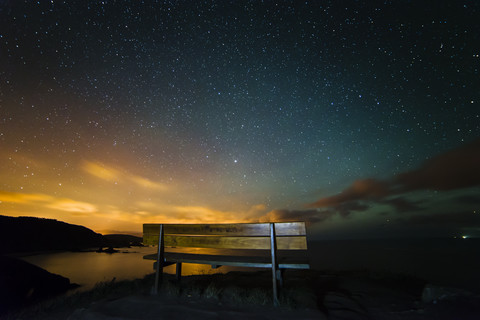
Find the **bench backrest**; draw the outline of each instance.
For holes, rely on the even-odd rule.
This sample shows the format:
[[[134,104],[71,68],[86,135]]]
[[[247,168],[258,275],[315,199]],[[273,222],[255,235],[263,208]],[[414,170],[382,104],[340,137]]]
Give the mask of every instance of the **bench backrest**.
[[[271,249],[271,223],[240,223],[238,224],[163,224],[164,242],[164,246],[177,247],[211,248],[222,249],[260,249],[267,250]],[[278,250],[307,250],[306,231],[304,222],[281,222],[273,223],[275,232],[276,245]],[[160,228],[161,224],[143,224],[143,241],[144,245],[158,245],[159,241]]]

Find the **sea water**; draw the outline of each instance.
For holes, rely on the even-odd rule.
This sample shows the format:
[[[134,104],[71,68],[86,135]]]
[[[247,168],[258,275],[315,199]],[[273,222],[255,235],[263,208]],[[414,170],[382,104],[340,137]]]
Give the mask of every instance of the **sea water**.
[[[149,254],[156,253],[157,247],[134,247],[118,249],[120,251],[115,253],[95,252],[59,252],[25,256],[20,259],[40,267],[50,272],[69,278],[71,283],[80,284],[79,291],[87,290],[93,288],[98,282],[103,282],[138,279],[155,272],[153,268],[154,260],[144,260],[143,256]],[[252,271],[248,268],[237,268],[223,267],[216,269],[212,269],[209,265],[187,264],[183,264],[182,269],[182,275],[222,273],[234,270],[241,270]],[[165,273],[176,274],[175,264],[163,269]]]
[[[141,259],[144,254],[151,253],[152,249],[140,247],[134,247],[132,248],[120,249],[120,252],[116,253],[78,252],[59,252],[25,256],[20,258],[23,260],[40,267],[50,272],[69,278],[71,283],[75,283],[80,285],[80,290],[84,290],[91,289],[96,283],[115,280],[122,280],[140,278],[153,271],[151,262]]]
[[[420,278],[437,285],[463,288],[480,293],[480,239],[474,238],[463,239],[445,238],[421,238],[419,239],[383,239],[319,241],[309,243],[309,254],[311,266],[319,270],[367,270],[413,276]]]
[[[369,240],[336,240],[308,241],[308,254],[312,269],[333,271],[340,270],[367,270],[415,276],[437,285],[465,288],[480,293],[480,239],[371,239]],[[92,252],[62,252],[27,256],[22,259],[49,271],[69,278],[72,283],[81,284],[80,290],[85,290],[93,287],[96,283],[104,281],[136,279],[154,272],[152,260],[144,260],[142,256],[156,252],[156,247],[132,247],[113,254]],[[251,268],[221,267],[213,270],[209,265],[183,264],[182,275],[223,273],[235,270],[248,271],[259,270]],[[175,265],[164,268],[164,272],[175,274]]]

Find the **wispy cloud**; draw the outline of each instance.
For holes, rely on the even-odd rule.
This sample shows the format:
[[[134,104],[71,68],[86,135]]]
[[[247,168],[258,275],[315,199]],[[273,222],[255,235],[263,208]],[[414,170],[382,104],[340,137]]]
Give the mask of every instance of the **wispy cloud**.
[[[120,179],[122,175],[120,171],[117,170],[110,167],[105,166],[98,163],[88,161],[84,161],[82,168],[83,170],[93,176],[103,180],[112,182],[116,181]]]
[[[152,190],[165,191],[169,188],[164,184],[152,181],[146,178],[144,178],[140,176],[133,175],[129,174],[131,175],[126,176],[128,181],[129,180],[134,183],[138,186],[147,189]]]
[[[158,201],[139,201],[134,204],[138,209],[136,213],[142,216],[142,219],[149,219],[150,222],[177,223],[211,223],[250,222],[258,219],[258,215],[263,215],[267,210],[265,204],[256,204],[244,210],[232,211],[234,210],[220,210],[204,205],[191,205],[169,204]]]
[[[175,206],[173,208],[175,212],[175,216],[179,219],[189,220],[189,219],[200,222],[230,222],[234,220],[240,220],[237,215],[233,212],[215,210],[205,206]],[[237,216],[237,218],[234,217]]]
[[[93,213],[99,210],[97,208],[95,205],[85,202],[77,201],[70,199],[56,199],[46,205],[49,208],[62,211],[76,213],[80,213],[84,214]]]
[[[197,206],[163,206],[155,208],[157,211],[144,210],[128,211],[124,211],[119,208],[114,207],[102,209],[102,212],[104,216],[109,218],[110,221],[116,221],[116,224],[123,225],[128,224],[132,230],[140,230],[143,223],[217,223],[240,222],[245,222],[241,219],[235,219],[235,214],[231,212],[226,212],[210,209],[212,208]]]
[[[0,191],[0,202],[5,202],[25,204],[33,203],[48,202],[54,200],[54,197],[45,194],[33,193],[20,193],[4,191]]]
[[[58,198],[46,194],[32,193],[23,193],[0,191],[0,202],[14,203],[46,208],[67,212],[76,213],[92,213],[98,210],[96,206],[90,203],[75,200],[67,198]]]
[[[101,163],[88,161],[84,161],[82,165],[82,169],[89,174],[104,181],[122,183],[128,184],[132,183],[135,185],[144,189],[159,191],[164,191],[168,190],[168,186],[162,183],[156,182],[144,177],[126,172]]]

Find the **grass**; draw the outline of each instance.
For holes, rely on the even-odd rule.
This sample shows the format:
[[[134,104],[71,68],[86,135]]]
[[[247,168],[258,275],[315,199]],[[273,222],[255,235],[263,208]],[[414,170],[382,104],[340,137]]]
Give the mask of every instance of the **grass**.
[[[131,294],[146,294],[146,289],[151,281],[152,275],[149,275],[144,278],[130,281],[116,281],[113,279],[107,282],[99,282],[91,290],[58,296],[54,298],[42,301],[6,315],[0,318],[5,320],[16,319],[50,319],[54,318],[58,319],[67,318],[70,313],[76,309],[88,307],[93,302],[101,300],[108,300]]]
[[[188,299],[204,299],[222,305],[272,306],[273,302],[272,295],[271,272],[267,271],[247,272],[230,272],[226,274],[207,274],[184,276],[180,282],[176,281],[174,275],[164,274],[162,283],[159,289],[160,294],[159,299],[166,295],[188,301]],[[92,303],[112,300],[131,295],[151,295],[154,282],[154,274],[150,274],[141,279],[120,281],[113,280],[99,283],[91,290],[62,296],[41,302],[5,316],[1,319],[58,319],[67,318],[74,311],[81,308],[88,308]],[[303,309],[307,308],[322,309],[323,299],[326,292],[338,290],[338,280],[342,275],[311,270],[286,270],[284,277],[284,287],[280,292],[279,300],[282,307],[289,309]],[[385,273],[373,273],[366,271],[347,272],[344,276],[365,278],[388,285],[400,287],[409,285],[415,287],[416,291],[422,285],[415,280],[402,276]]]
[[[257,272],[230,272],[226,274],[215,274],[184,276],[180,282],[176,281],[174,275],[164,274],[159,293],[171,296],[186,299],[196,298],[214,301],[220,304],[235,305],[248,305],[267,306],[272,305],[271,273],[267,271],[259,271]],[[67,318],[75,309],[86,308],[94,302],[111,300],[130,295],[151,295],[154,279],[154,274],[149,274],[142,279],[119,281],[114,280],[98,283],[92,290],[61,296],[35,304],[5,316],[1,319],[36,319]],[[305,285],[300,284],[294,278],[286,282],[286,286],[295,286],[295,288],[287,288],[281,292],[280,300],[282,305],[288,308],[295,308],[304,306],[291,295],[297,296],[302,292],[308,291]]]

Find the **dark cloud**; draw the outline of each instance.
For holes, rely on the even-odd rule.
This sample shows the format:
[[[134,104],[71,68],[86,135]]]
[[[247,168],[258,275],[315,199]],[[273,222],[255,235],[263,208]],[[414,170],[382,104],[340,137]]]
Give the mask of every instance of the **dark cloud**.
[[[415,215],[408,218],[403,217],[398,219],[397,221],[404,224],[411,226],[427,225],[431,227],[447,226],[453,228],[465,228],[480,227],[480,214],[469,211],[464,211],[460,212],[453,212],[440,214],[436,213],[429,214]]]
[[[480,185],[480,138],[471,143],[432,158],[428,160],[418,169],[400,174],[394,178],[394,182],[402,188],[400,189],[404,192],[422,189],[439,190],[450,190],[466,188]]]
[[[329,197],[323,198],[311,204],[306,206],[312,208],[331,207],[337,207],[341,205],[352,201],[361,200],[377,200],[383,198],[389,194],[389,184],[385,182],[379,180],[373,179],[365,179],[363,180],[358,180],[353,183],[352,186],[346,189],[342,192],[340,194]]]
[[[387,199],[382,201],[382,203],[390,205],[395,208],[397,213],[416,211],[422,210],[423,208],[418,205],[421,202],[414,202],[410,201],[403,197],[397,197],[399,198]]]
[[[366,205],[362,204],[358,202],[351,202],[337,205],[334,210],[330,209],[326,209],[320,210],[316,209],[304,210],[275,210],[271,211],[264,216],[259,219],[260,222],[297,221],[304,221],[309,223],[313,223],[322,222],[330,218],[336,214],[340,214],[344,218],[348,217],[353,211],[364,211],[370,208]]]
[[[346,202],[348,203],[343,203],[338,205],[335,207],[335,211],[339,213],[343,218],[347,217],[354,211],[358,211],[360,212],[365,211],[370,207],[360,202]]]
[[[466,195],[464,196],[460,196],[456,198],[457,203],[466,204],[480,205],[480,195]]]
[[[264,216],[260,218],[260,222],[274,222],[297,221],[305,221],[310,223],[321,222],[326,220],[330,218],[335,213],[328,210],[321,211],[317,210],[273,210]]]
[[[362,211],[367,208],[347,209],[351,206],[359,205],[362,201],[388,204],[395,208],[397,212],[417,211],[422,209],[417,202],[413,203],[401,197],[389,199],[391,197],[398,196],[407,192],[418,190],[440,190],[444,191],[472,187],[480,185],[480,138],[473,142],[434,157],[428,160],[417,169],[399,174],[390,180],[366,179],[356,181],[349,187],[337,195],[323,198],[306,206],[308,208],[330,208],[345,217],[355,210]],[[470,198],[469,201],[477,201]]]

